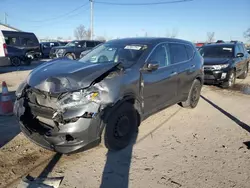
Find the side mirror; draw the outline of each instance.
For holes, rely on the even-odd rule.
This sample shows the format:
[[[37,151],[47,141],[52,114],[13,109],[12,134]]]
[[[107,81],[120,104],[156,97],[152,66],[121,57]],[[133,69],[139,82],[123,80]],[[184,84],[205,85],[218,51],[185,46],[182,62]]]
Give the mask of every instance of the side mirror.
[[[149,72],[157,70],[159,67],[159,63],[155,61],[154,62],[146,63],[144,67],[141,69],[144,71],[148,71]]]
[[[244,57],[244,54],[242,53],[237,53],[236,57],[239,58],[240,57]]]

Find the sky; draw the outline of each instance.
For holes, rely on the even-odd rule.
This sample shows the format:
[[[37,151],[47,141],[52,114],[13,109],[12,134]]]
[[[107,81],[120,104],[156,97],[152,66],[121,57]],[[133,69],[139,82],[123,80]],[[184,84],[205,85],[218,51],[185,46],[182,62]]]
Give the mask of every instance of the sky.
[[[161,5],[139,6],[117,6],[94,3],[94,36],[103,36],[107,38],[118,38],[144,36],[147,32],[147,36],[164,37],[173,32],[177,32],[177,38],[179,38],[195,42],[207,40],[207,32],[215,32],[215,40],[235,40],[246,41],[242,34],[250,27],[250,0],[195,0],[187,2]],[[4,13],[7,12],[8,24],[24,31],[34,32],[40,38],[54,38],[61,37],[74,39],[74,29],[82,23],[88,29],[90,26],[90,5],[89,0],[31,0],[0,0],[0,22],[4,20]],[[174,1],[172,0],[94,0],[93,1],[128,3],[137,3],[169,1]]]

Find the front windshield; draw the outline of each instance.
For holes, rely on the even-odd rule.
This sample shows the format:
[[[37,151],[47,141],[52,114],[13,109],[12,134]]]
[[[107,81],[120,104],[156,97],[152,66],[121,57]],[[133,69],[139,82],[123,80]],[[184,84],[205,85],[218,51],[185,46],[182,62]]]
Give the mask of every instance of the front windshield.
[[[131,62],[133,63],[137,61],[141,56],[143,52],[147,49],[147,45],[138,44],[124,45],[120,44],[104,43],[94,49],[87,54],[81,59],[79,60],[80,62],[89,63],[112,63],[110,62],[117,63],[126,63],[124,64]]]
[[[74,47],[79,43],[77,41],[73,41],[68,43],[64,46],[69,47]]]
[[[203,47],[199,50],[201,55],[204,57],[212,57],[216,58],[231,57],[229,58],[233,57],[233,47],[232,45],[228,46],[230,45],[219,45],[217,46],[205,46]]]

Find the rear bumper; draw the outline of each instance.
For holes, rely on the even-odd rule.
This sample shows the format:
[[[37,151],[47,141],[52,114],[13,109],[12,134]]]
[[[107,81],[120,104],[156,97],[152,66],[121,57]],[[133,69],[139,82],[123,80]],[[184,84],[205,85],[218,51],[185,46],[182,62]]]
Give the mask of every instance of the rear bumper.
[[[11,62],[9,57],[0,57],[0,66],[7,66],[11,65]]]
[[[53,123],[45,123],[40,121],[37,117],[43,115],[43,110],[39,111],[41,112],[31,110],[26,104],[23,97],[15,102],[14,109],[14,113],[17,117],[19,121],[21,130],[31,141],[44,148],[55,151],[61,153],[70,153],[78,150],[100,139],[100,135],[102,128],[101,119],[99,114],[97,113],[99,109],[99,104],[94,104],[84,107],[77,109],[72,110],[68,110],[65,114],[60,114],[68,121],[61,122],[57,122],[57,119],[49,119]],[[82,115],[86,111],[90,112],[94,112],[97,114],[91,117],[85,118],[84,116],[79,117],[80,113]],[[48,114],[43,116],[48,119]]]

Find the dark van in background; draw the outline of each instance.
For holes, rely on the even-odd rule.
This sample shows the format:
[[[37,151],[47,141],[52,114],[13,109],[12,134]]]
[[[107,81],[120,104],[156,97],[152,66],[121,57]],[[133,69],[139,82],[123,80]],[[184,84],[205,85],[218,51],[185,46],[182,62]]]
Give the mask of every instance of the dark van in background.
[[[2,31],[4,47],[5,51],[5,57],[8,57],[9,60],[11,65],[16,66],[23,64],[29,65],[33,59],[39,58],[41,55],[40,49],[40,45],[38,40],[34,33],[23,32],[9,31]]]
[[[80,54],[84,51],[89,50],[102,43],[103,43],[103,41],[85,40],[75,40],[73,41],[68,43],[67,45],[59,47],[55,47],[51,49],[50,54],[50,58],[57,58],[64,57],[68,57],[68,58],[73,60],[78,59],[80,58]]]

